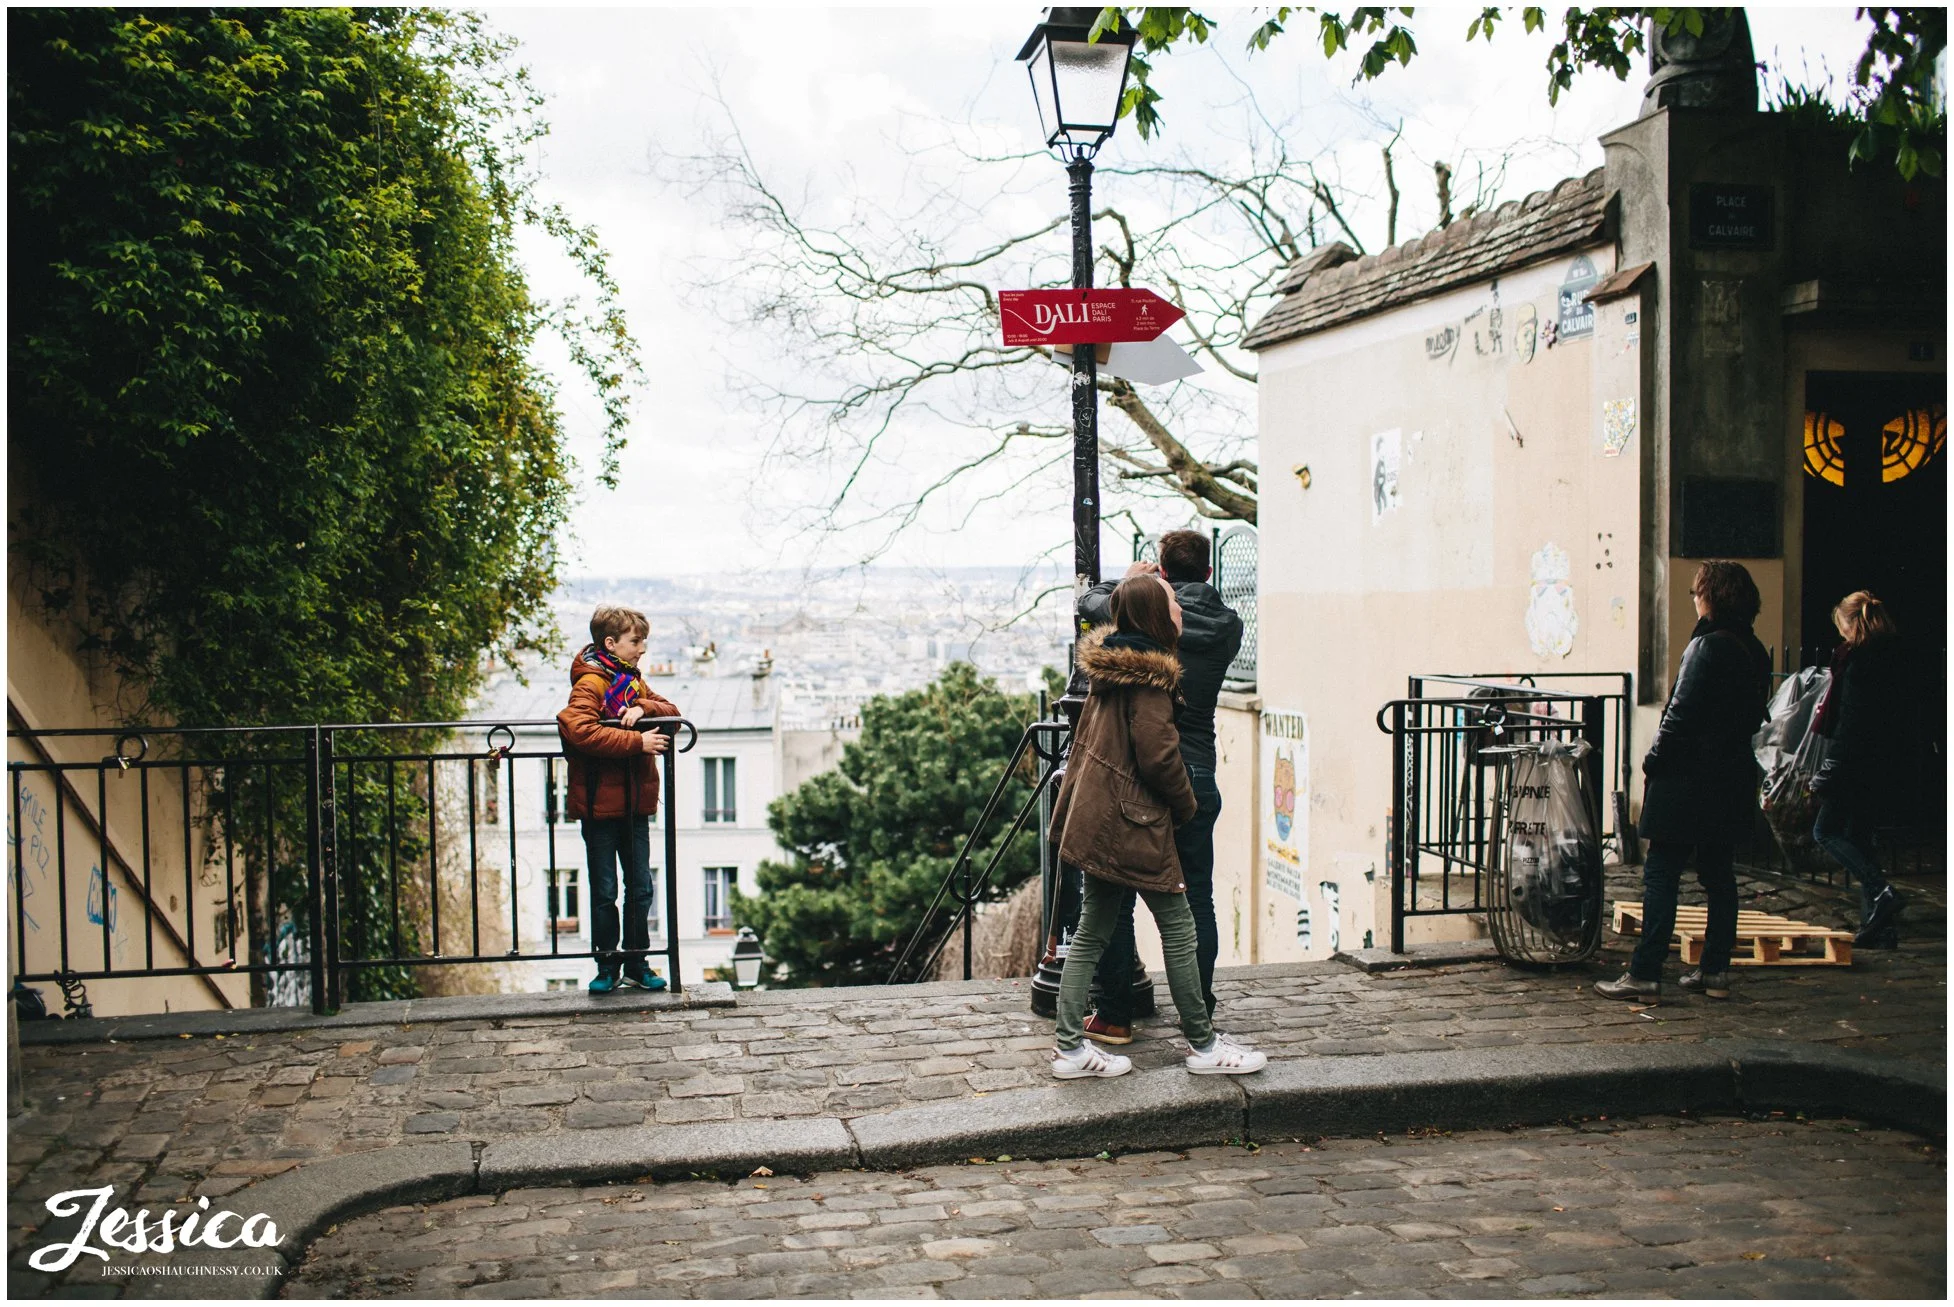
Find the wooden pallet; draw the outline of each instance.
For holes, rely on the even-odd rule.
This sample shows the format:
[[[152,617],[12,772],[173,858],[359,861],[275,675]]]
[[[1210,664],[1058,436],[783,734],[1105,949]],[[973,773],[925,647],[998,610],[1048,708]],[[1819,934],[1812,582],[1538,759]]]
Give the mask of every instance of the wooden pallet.
[[[1852,960],[1852,933],[1759,912],[1739,910],[1737,926],[1737,946],[1730,961],[1734,966],[1850,965]],[[1707,908],[1678,905],[1674,932],[1684,965],[1697,965],[1701,961],[1707,928]],[[1642,902],[1615,902],[1612,926],[1618,935],[1640,934],[1644,916]]]

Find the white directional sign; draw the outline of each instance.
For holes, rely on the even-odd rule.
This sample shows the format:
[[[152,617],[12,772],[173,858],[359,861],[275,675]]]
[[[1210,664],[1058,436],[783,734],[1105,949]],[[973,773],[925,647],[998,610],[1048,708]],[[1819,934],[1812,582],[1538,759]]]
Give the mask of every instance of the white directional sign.
[[[1119,342],[1098,347],[1103,352],[1099,371],[1140,384],[1165,384],[1200,373],[1204,368],[1186,352],[1163,334],[1148,342]],[[1070,353],[1063,347],[1054,347],[1056,359],[1070,366]]]

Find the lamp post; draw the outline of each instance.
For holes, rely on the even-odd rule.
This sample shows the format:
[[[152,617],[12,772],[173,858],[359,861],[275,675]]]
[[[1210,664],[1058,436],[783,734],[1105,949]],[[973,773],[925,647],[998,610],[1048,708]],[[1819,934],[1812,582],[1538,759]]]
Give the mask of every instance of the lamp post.
[[[1124,23],[1089,40],[1091,29],[1100,12],[1096,7],[1051,8],[1016,57],[1026,64],[1045,142],[1066,164],[1070,182],[1073,288],[1088,291],[1094,282],[1090,200],[1093,156],[1114,131],[1127,80],[1134,33]],[[1097,445],[1096,354],[1091,345],[1072,352],[1075,603],[1099,580],[1099,463]]]
[[[736,986],[741,989],[753,989],[758,985],[761,967],[765,959],[762,943],[750,927],[742,926],[738,932],[731,953],[731,959],[734,970]]]
[[[1124,22],[1090,39],[1100,9],[1051,7],[1017,55],[1027,68],[1045,144],[1065,163],[1070,182],[1073,288],[1087,292],[1093,285],[1091,182],[1094,156],[1115,129],[1127,81],[1135,34]],[[1095,345],[1078,345],[1072,349],[1074,611],[1087,590],[1100,581],[1100,498]],[[1052,928],[1031,986],[1032,1011],[1048,1017],[1055,1013],[1063,943],[1076,927],[1080,904],[1079,871],[1058,864],[1054,851],[1042,850],[1049,807],[1041,804],[1041,859],[1045,888],[1044,918]],[[1057,704],[1076,727],[1082,701],[1069,691]]]

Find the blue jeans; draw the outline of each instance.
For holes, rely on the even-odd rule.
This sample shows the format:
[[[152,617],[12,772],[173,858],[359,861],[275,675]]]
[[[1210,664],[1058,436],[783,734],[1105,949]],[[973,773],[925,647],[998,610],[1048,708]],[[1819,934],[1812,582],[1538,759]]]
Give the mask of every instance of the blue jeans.
[[[1733,868],[1734,846],[1730,844],[1692,844],[1674,841],[1651,840],[1644,865],[1643,933],[1631,960],[1629,974],[1642,981],[1660,981],[1673,934],[1681,875],[1694,852],[1697,876],[1704,889],[1707,906],[1706,937],[1700,967],[1707,974],[1726,970],[1735,944],[1738,899]]]
[[[1870,916],[1874,900],[1889,885],[1877,862],[1873,822],[1852,803],[1832,797],[1823,797],[1813,832],[1813,841],[1844,866],[1858,885],[1862,909],[1862,923]]]
[[[624,875],[623,964],[632,974],[643,970],[649,946],[648,920],[654,902],[650,866],[650,824],[648,816],[587,821],[582,822],[591,895],[592,941],[600,974],[618,975],[619,955],[618,869],[621,862]]]
[[[1194,921],[1199,982],[1209,1015],[1214,1012],[1213,976],[1219,949],[1213,887],[1214,856],[1213,833],[1223,804],[1213,769],[1197,765],[1186,768],[1197,802],[1197,815],[1175,830],[1175,842],[1186,890],[1186,901]],[[1126,891],[1112,937],[1100,961],[1096,978],[1101,992],[1098,1012],[1102,1020],[1119,1025],[1131,1024],[1132,978],[1137,968],[1137,946],[1134,933],[1134,892]]]
[[[1136,891],[1084,874],[1080,925],[1071,940],[1061,977],[1055,1036],[1058,1049],[1069,1051],[1080,1047],[1086,1006],[1094,972],[1112,935],[1121,906],[1130,914]],[[1212,1025],[1202,1000],[1195,962],[1195,929],[1185,894],[1139,891],[1154,917],[1162,939],[1165,965],[1184,1036],[1195,1049],[1206,1047],[1213,1039]]]

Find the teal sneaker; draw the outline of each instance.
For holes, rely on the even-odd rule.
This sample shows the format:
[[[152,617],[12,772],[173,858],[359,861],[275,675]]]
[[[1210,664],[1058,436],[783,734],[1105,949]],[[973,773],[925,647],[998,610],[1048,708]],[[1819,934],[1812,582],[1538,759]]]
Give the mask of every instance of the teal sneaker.
[[[651,992],[657,992],[667,989],[667,981],[661,976],[646,969],[635,973],[627,972],[623,978],[623,983]]]
[[[600,973],[589,983],[588,990],[591,994],[598,995],[608,994],[614,991],[618,985],[618,980],[616,976],[606,973]]]

